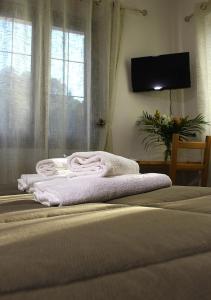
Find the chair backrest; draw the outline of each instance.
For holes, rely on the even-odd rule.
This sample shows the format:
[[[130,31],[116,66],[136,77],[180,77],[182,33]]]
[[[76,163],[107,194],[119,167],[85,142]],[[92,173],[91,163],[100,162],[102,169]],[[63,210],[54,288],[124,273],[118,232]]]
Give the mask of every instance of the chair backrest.
[[[204,142],[192,141],[180,141],[179,138],[179,134],[173,134],[172,143],[172,149],[170,167],[170,176],[173,184],[175,184],[176,180],[176,174],[177,170],[190,170],[194,171],[197,170],[201,171],[201,181],[200,185],[203,186],[207,186],[208,175],[209,165],[210,156],[211,142],[211,136],[206,136],[206,138]],[[181,149],[201,149],[203,152],[203,158],[202,162],[178,162],[178,150]]]

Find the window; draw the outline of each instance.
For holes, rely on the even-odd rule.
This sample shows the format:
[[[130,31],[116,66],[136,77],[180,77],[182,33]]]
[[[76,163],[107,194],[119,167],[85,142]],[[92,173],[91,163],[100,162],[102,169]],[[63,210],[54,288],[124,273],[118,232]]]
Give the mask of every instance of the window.
[[[14,72],[18,75],[23,75],[31,72],[31,49],[32,31],[32,27],[30,23],[25,22],[21,20],[17,20],[8,18],[0,18],[0,73],[4,72],[5,70]]]
[[[32,27],[31,23],[16,19],[0,17],[0,86],[1,92],[0,111],[2,112],[0,120],[0,138],[7,137],[10,144],[20,134],[23,138],[29,135],[28,130],[29,130],[31,110],[30,108],[31,104],[31,67],[32,55],[31,51],[32,37]]]
[[[70,146],[72,149],[83,148],[81,144],[81,138],[85,133],[85,116],[85,108],[86,104],[84,100],[84,71],[85,67],[84,50],[84,34],[80,32],[64,31],[54,27],[52,31],[51,44],[51,84],[50,107],[50,145],[55,147],[59,140],[59,136],[64,136],[66,147]],[[65,121],[65,126],[60,127],[61,120]],[[55,129],[55,124],[59,125]]]
[[[34,128],[34,116],[39,110],[39,101],[36,112],[34,108],[36,101],[33,91],[39,90],[39,82],[42,90],[42,85],[43,81],[37,81],[42,62],[36,60],[38,56],[33,54],[39,53],[41,44],[34,42],[32,23],[24,20],[15,19],[8,17],[0,17],[0,89],[2,93],[0,100],[0,109],[1,113],[0,124],[0,141],[5,138],[6,142],[10,145],[16,144],[16,140],[21,140],[22,145],[26,145],[30,146],[33,144]],[[61,144],[61,139],[66,148],[77,149],[84,149],[87,141],[81,137],[86,135],[86,105],[84,87],[85,57],[85,36],[83,32],[71,31],[63,31],[63,29],[58,27],[53,27],[51,33],[51,47],[50,62],[49,66],[50,74],[48,74],[48,68],[44,69],[42,75],[49,75],[50,79],[49,100],[46,106],[48,108],[49,124],[49,131],[48,135],[50,147],[60,148]],[[35,31],[37,30],[37,25],[34,21]],[[42,58],[48,60],[48,57]]]
[[[70,96],[79,101],[82,102],[84,101],[84,34],[71,32],[64,32],[58,29],[52,29],[51,60],[51,78],[52,82],[51,93],[54,95],[58,94],[61,95]]]

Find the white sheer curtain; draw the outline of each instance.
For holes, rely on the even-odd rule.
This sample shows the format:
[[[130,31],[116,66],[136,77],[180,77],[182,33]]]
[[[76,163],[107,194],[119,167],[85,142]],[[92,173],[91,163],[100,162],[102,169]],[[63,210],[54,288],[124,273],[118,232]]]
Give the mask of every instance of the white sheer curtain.
[[[111,33],[110,54],[110,62],[109,85],[109,99],[108,103],[109,109],[108,108],[109,113],[107,115],[107,130],[106,145],[105,147],[107,151],[111,151],[112,153],[113,148],[113,144],[112,129],[114,110],[115,105],[116,101],[116,82],[118,75],[118,65],[121,46],[122,28],[123,28],[124,18],[124,14],[119,1],[114,1],[113,4]]]
[[[196,29],[196,102],[197,106],[195,111],[204,115],[206,120],[211,123],[211,2],[201,4],[197,4],[194,13],[194,17]],[[211,127],[206,125],[206,130],[203,135],[202,139],[207,135],[211,135]],[[210,163],[209,170],[208,186],[211,186],[211,165]]]
[[[113,2],[108,0],[97,1],[89,0],[1,0],[0,5],[0,144],[0,183],[14,183],[21,173],[27,173],[34,172],[36,162],[47,157],[57,157],[77,151],[93,149],[104,149],[108,126],[97,126],[96,124],[100,118],[107,120],[109,105],[109,84],[112,41],[112,24],[114,9]]]
[[[207,121],[211,122],[211,3],[209,2],[206,4],[197,4],[194,14],[194,18],[196,27],[196,73],[197,107],[196,106],[197,113],[202,113]],[[211,132],[211,128],[207,125],[205,134],[210,136]]]

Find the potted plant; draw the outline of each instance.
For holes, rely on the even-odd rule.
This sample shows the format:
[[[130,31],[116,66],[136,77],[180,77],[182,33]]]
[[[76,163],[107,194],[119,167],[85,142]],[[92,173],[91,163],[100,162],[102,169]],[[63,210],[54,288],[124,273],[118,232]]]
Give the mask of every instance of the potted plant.
[[[189,116],[183,117],[176,117],[164,115],[161,115],[157,109],[153,115],[143,111],[142,115],[138,119],[136,123],[139,129],[148,133],[148,134],[143,140],[146,149],[150,148],[149,147],[162,144],[165,145],[164,159],[167,160],[171,155],[171,150],[172,136],[175,132],[179,134],[181,140],[186,140],[190,137],[196,137],[198,133],[202,133],[206,125],[210,124],[204,120],[204,117],[201,113],[194,118],[190,119]]]

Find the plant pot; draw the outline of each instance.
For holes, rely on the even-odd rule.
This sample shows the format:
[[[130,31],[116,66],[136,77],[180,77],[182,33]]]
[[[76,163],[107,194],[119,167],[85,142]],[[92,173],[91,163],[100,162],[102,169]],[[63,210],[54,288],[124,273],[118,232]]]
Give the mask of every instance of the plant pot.
[[[171,143],[167,143],[166,145],[165,143],[166,150],[165,148],[164,155],[164,160],[166,161],[170,160],[171,156]]]

